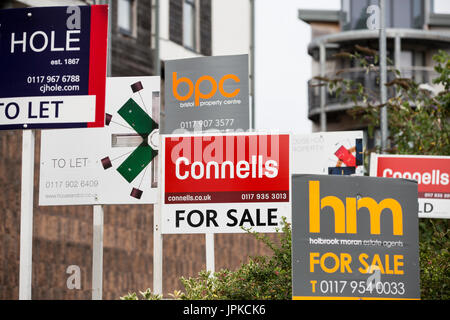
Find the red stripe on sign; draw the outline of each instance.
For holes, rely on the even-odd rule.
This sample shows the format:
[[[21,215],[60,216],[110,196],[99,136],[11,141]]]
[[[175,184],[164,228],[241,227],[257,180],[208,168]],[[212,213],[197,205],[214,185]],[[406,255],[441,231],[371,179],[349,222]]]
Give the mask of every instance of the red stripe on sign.
[[[165,204],[181,204],[204,203],[239,203],[243,202],[247,203],[251,202],[255,203],[268,202],[289,202],[289,191],[272,191],[268,192],[254,191],[234,191],[230,192],[187,192],[165,193]]]
[[[439,199],[446,199],[450,200],[450,193],[432,192],[418,192],[418,198],[422,198]]]
[[[165,137],[165,169],[164,174],[165,178],[164,189],[165,193],[196,192],[273,192],[289,190],[290,175],[289,170],[289,135],[283,134],[279,135],[227,135],[203,136]]]
[[[450,158],[433,158],[425,157],[421,158],[420,156],[414,157],[387,157],[379,156],[377,168],[377,176],[391,178],[401,178],[417,180],[419,196],[424,195],[425,198],[435,198],[434,193],[438,194],[450,193]],[[433,194],[433,196],[424,194]]]
[[[89,78],[89,86],[88,95],[96,95],[96,102],[95,121],[88,123],[87,127],[104,127],[105,115],[105,100],[106,78],[106,71],[107,65],[106,61],[107,53],[108,11],[108,5],[91,5],[91,17],[90,21],[91,25],[90,34],[90,55]]]

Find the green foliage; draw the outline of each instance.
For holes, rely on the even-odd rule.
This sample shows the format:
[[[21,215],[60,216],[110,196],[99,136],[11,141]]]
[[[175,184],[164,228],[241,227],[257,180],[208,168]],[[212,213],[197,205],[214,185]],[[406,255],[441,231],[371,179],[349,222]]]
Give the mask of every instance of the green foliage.
[[[389,137],[391,146],[390,153],[407,154],[450,155],[450,82],[449,78],[450,72],[450,56],[443,50],[432,58],[436,63],[435,70],[439,76],[432,81],[436,88],[444,88],[439,92],[434,92],[427,87],[417,83],[412,79],[400,77],[400,71],[389,65],[388,69],[394,76],[393,80],[385,84],[389,91],[395,94],[384,104],[379,104],[379,93],[363,86],[360,82],[339,77],[339,71],[334,78],[320,78],[321,85],[327,85],[329,91],[340,97],[343,102],[352,101],[355,106],[348,111],[353,116],[360,119],[368,125],[369,136],[373,135],[374,128],[379,127],[380,111],[382,107],[386,107],[388,112],[388,125],[390,133]],[[379,84],[379,68],[375,65],[378,59],[370,49],[357,46],[357,51],[353,53],[341,53],[337,55],[353,60],[355,64],[361,67],[368,73],[373,73]],[[361,50],[365,54],[360,54]]]
[[[397,76],[386,85],[396,94],[384,105],[388,108],[388,114],[391,146],[390,153],[406,154],[450,155],[450,143],[449,139],[450,129],[449,117],[450,107],[450,68],[449,55],[441,50],[433,59],[436,63],[435,70],[439,76],[432,82],[444,89],[439,92],[434,93],[422,87],[411,79],[401,78],[399,70],[389,69]],[[240,299],[244,300],[261,299],[281,299],[290,300],[292,291],[291,276],[291,228],[284,218],[281,232],[277,233],[279,241],[275,242],[265,235],[246,230],[272,250],[272,256],[254,256],[234,271],[223,269],[213,274],[202,270],[197,277],[180,278],[186,292],[176,291],[169,296],[174,299],[204,300],[215,299]],[[430,219],[421,219],[419,223],[420,245],[421,299],[450,299],[450,259],[449,252],[450,240],[448,220]],[[352,101],[355,106],[350,112],[365,122],[369,127],[369,135],[379,124],[380,108],[384,106],[379,104],[378,93],[372,92],[360,83],[337,76],[333,79],[317,77],[321,85],[327,85],[329,90],[342,97],[342,101]],[[360,67],[365,68],[366,72],[378,72],[378,53],[372,49],[356,46],[356,52],[352,53],[340,52],[338,56],[354,60]],[[162,295],[155,295],[148,289],[140,295],[147,300],[162,299]],[[121,300],[138,300],[136,293],[130,293]]]
[[[369,136],[373,133],[373,129],[379,127],[380,108],[386,105],[388,112],[388,125],[390,133],[389,137],[391,145],[390,153],[403,154],[430,155],[450,155],[450,55],[443,50],[432,58],[436,63],[434,69],[438,76],[432,82],[442,91],[434,92],[420,85],[410,78],[400,78],[400,71],[391,67],[387,68],[396,75],[392,81],[385,84],[395,95],[389,99],[385,105],[379,104],[379,97],[377,92],[373,92],[358,82],[337,77],[333,79],[318,79],[327,85],[329,90],[341,97],[343,101],[353,101],[354,107],[348,112],[368,125]],[[421,294],[422,299],[450,299],[450,265],[449,248],[450,244],[448,220],[432,219],[420,219],[420,244]],[[357,47],[355,53],[339,53],[340,57],[351,59],[368,73],[374,72],[379,82],[379,69],[374,65],[378,62],[377,54],[367,48]]]
[[[272,250],[272,256],[257,256],[250,258],[248,262],[243,264],[235,271],[223,269],[213,274],[204,270],[200,271],[197,277],[180,279],[186,292],[176,291],[169,295],[171,299],[194,300],[251,300],[255,299],[264,300],[290,300],[292,292],[291,273],[291,227],[284,218],[282,232],[278,233],[278,243],[274,243],[271,239],[264,235],[248,231],[265,244]],[[421,295],[422,299],[438,299],[445,300],[450,299],[450,268],[448,220],[437,220],[428,219],[420,221],[419,225],[421,238],[420,243]],[[144,300],[161,300],[162,296],[153,294],[149,288],[144,292],[139,292]],[[137,294],[133,292],[119,299],[123,300],[139,300]]]
[[[450,56],[447,52],[440,50],[438,54],[433,57],[433,59],[436,63],[435,70],[440,76],[433,80],[433,83],[438,84],[442,84],[445,90],[442,95],[444,95],[443,100],[447,102],[447,107],[450,100],[449,94],[450,86]]]
[[[131,293],[128,293],[127,295],[120,297],[120,300],[139,300],[135,292]]]
[[[171,299],[196,300],[290,300],[292,296],[291,281],[291,227],[283,216],[282,221],[282,230],[277,230],[278,240],[277,242],[272,241],[268,236],[254,232],[249,229],[245,229],[248,233],[253,235],[257,239],[263,242],[272,252],[272,256],[255,256],[250,258],[248,262],[244,263],[235,271],[224,269],[214,273],[203,270],[199,272],[197,277],[185,278],[180,279],[186,292],[176,291],[169,295]],[[159,300],[163,298],[162,295],[156,295],[148,289],[144,292],[139,292],[143,300]],[[120,300],[139,300],[138,295],[134,292],[121,297]]]
[[[419,224],[420,236],[420,241],[419,246],[420,250],[421,294],[422,299],[446,300],[450,299],[450,238],[448,220],[422,219]]]
[[[269,247],[272,252],[272,256],[255,256],[250,258],[248,262],[242,264],[237,270],[233,271],[223,269],[213,274],[206,271],[201,271],[196,278],[180,278],[186,292],[181,299],[200,299],[207,300],[211,299],[250,300],[256,299],[261,300],[287,300],[291,298],[291,228],[284,218],[283,223],[282,232],[278,232],[278,244],[265,235],[252,232],[248,229],[246,230]]]
[[[162,299],[162,295],[152,293],[151,289],[149,287],[147,290],[143,292],[141,291],[139,292],[142,298],[141,300],[160,300]],[[127,295],[120,297],[120,300],[140,300],[135,292],[131,292],[133,293],[128,293]]]

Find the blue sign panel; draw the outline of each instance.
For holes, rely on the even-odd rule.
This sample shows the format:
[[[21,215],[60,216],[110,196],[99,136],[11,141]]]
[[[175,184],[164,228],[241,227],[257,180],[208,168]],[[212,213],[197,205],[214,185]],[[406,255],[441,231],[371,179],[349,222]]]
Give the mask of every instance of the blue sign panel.
[[[0,80],[0,129],[95,127],[104,126],[104,103],[106,72],[107,6],[75,6],[71,7],[48,7],[0,10],[0,69],[2,73]]]

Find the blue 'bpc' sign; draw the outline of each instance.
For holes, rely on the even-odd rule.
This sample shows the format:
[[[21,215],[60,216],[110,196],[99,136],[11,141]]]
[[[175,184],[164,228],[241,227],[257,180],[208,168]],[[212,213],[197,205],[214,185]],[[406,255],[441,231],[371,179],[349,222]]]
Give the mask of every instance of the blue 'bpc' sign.
[[[99,5],[96,6],[48,7],[0,10],[0,129],[72,128],[87,127],[104,127],[107,32],[107,6]]]

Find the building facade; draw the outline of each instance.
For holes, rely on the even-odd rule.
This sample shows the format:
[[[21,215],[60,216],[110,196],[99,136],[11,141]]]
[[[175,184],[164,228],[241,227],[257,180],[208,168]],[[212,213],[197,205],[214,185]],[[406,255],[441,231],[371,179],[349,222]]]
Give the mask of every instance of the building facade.
[[[250,3],[238,0],[159,0],[159,38],[155,30],[156,0],[111,0],[109,71],[110,76],[136,76],[157,74],[157,56],[159,56],[162,74],[165,60],[207,55],[249,53],[249,24],[244,31],[231,27],[229,33],[224,27],[220,12],[240,9],[242,14],[249,15]],[[32,299],[91,299],[92,269],[93,206],[74,206],[42,207],[38,205],[40,142],[40,131],[36,130],[33,241]],[[103,255],[103,299],[118,299],[129,292],[153,288],[153,205],[111,205],[104,206]],[[0,242],[0,299],[19,299],[19,281],[21,148],[22,140],[22,131],[0,131],[0,182],[1,186],[0,203]],[[166,294],[183,288],[178,278],[194,276],[205,267],[205,235],[165,235],[163,242],[163,293]],[[249,234],[217,234],[215,238],[216,270],[223,268],[235,269],[251,255],[270,253],[268,249]],[[1,1],[0,9],[38,6],[103,4],[109,1],[47,0]],[[81,279],[80,288],[69,288],[67,282],[72,270],[71,266],[79,267]],[[236,5],[233,10],[228,5]]]
[[[368,7],[378,4],[378,0],[341,0],[341,10],[299,10],[299,18],[311,25],[311,41],[308,47],[308,52],[312,59],[312,75],[333,78],[338,74],[342,78],[355,80],[375,92],[379,92],[379,86],[373,73],[366,73],[364,69],[352,64],[349,60],[335,55],[340,52],[355,52],[355,45],[371,48],[378,51],[379,37],[379,30],[368,30],[367,21],[373,13]],[[388,58],[393,62],[393,66],[401,72],[401,77],[410,77],[420,84],[431,85],[431,81],[436,75],[434,71],[432,57],[440,50],[450,50],[450,14],[436,12],[434,0],[397,0],[386,2],[386,22],[387,52]],[[312,79],[308,83],[309,107],[308,116],[313,122],[313,131],[321,131],[321,109],[326,113],[326,131],[364,129],[365,125],[345,112],[355,104],[350,102],[346,103],[342,99],[320,87],[311,85],[318,82]],[[394,75],[392,69],[388,69],[388,79]],[[374,145],[375,141],[369,141],[369,146]],[[379,132],[374,136],[379,140]]]

